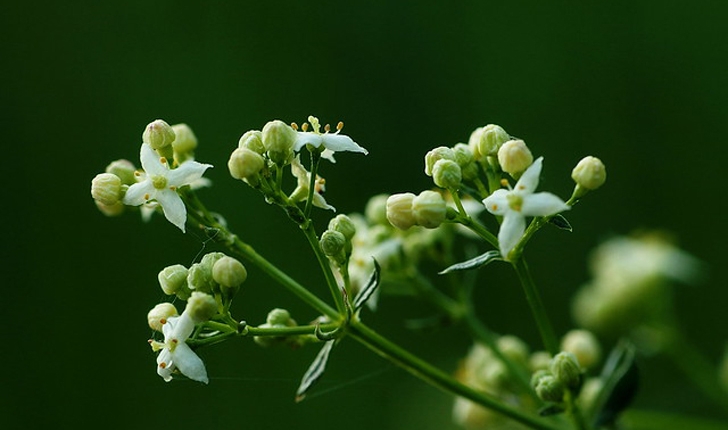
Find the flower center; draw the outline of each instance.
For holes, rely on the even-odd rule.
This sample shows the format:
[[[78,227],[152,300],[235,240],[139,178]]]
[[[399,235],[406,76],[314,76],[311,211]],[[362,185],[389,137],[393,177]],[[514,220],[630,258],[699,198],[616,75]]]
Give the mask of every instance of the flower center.
[[[522,197],[516,194],[511,193],[506,196],[510,208],[516,212],[520,212],[522,208],[523,201]]]
[[[155,189],[161,190],[167,187],[167,178],[161,175],[153,175],[151,179],[152,184]]]

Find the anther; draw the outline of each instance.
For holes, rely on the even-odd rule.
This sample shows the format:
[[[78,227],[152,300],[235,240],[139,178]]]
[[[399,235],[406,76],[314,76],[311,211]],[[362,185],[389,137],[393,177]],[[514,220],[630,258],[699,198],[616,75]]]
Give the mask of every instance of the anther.
[[[289,125],[295,130],[298,131],[299,127],[298,126],[295,122],[293,122]]]
[[[164,323],[165,325],[167,321],[166,318],[163,318],[159,320],[160,324],[164,325]]]
[[[508,187],[509,183],[508,183],[507,179],[503,178],[505,179],[501,179],[500,184],[504,187]]]
[[[301,128],[305,133],[308,130],[309,126],[309,124],[307,123],[303,123]]]
[[[166,165],[167,163],[167,159],[164,157],[160,157],[160,163],[164,164]]]
[[[326,124],[324,127],[324,129],[326,133],[330,132],[331,128],[329,124]]]
[[[166,369],[167,366],[165,362],[161,362],[159,365],[160,368],[165,369]]]
[[[137,178],[138,177],[142,176],[142,172],[138,170],[134,172],[134,174]]]
[[[149,194],[145,194],[144,196],[144,200],[148,200],[150,199],[150,195]]]
[[[176,191],[177,189],[177,187],[175,186],[171,186],[168,188],[172,191]]]
[[[339,121],[336,127],[337,131],[341,131],[343,128],[344,127],[344,123],[341,121]]]

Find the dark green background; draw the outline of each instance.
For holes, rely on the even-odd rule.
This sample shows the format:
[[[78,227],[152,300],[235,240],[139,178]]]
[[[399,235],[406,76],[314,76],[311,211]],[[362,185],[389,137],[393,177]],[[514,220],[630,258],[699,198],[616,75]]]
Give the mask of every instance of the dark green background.
[[[336,166],[326,165],[327,199],[343,213],[361,210],[370,194],[420,190],[432,186],[422,172],[422,155],[432,147],[466,141],[473,128],[495,122],[526,141],[536,155],[545,155],[543,187],[567,198],[571,190],[570,169],[583,155],[595,154],[608,165],[609,183],[569,214],[575,233],[545,232],[528,248],[533,269],[559,333],[569,329],[568,297],[587,277],[583,256],[603,238],[641,228],[664,228],[713,269],[704,284],[678,289],[679,316],[690,338],[716,361],[726,342],[725,199],[728,122],[728,3],[720,1],[348,2],[171,2],[86,2],[11,2],[0,7],[2,131],[4,156],[3,322],[0,424],[4,428],[46,428],[87,422],[111,428],[252,428],[449,429],[451,399],[394,368],[350,340],[336,350],[319,396],[295,405],[292,393],[315,350],[262,350],[248,341],[232,342],[202,351],[212,380],[208,387],[182,381],[166,384],[156,375],[144,316],[149,308],[164,298],[156,283],[156,272],[169,263],[190,264],[204,245],[197,232],[183,235],[160,217],[145,225],[134,215],[109,220],[97,212],[89,195],[90,179],[114,158],[137,159],[142,128],[154,118],[190,124],[200,140],[198,159],[216,166],[209,174],[216,186],[200,193],[209,206],[224,213],[234,231],[307,285],[321,283],[297,230],[242,183],[230,179],[224,166],[240,135],[275,118],[301,123],[311,113],[325,122],[346,121],[345,132],[371,151],[369,157],[342,153]],[[403,319],[428,315],[426,307],[401,299],[384,301],[379,314],[364,316],[375,327],[449,370],[469,347],[459,329],[412,335],[399,328]],[[495,268],[478,296],[480,313],[497,331],[518,334],[535,346],[539,342],[524,300],[511,273]],[[645,379],[651,380],[635,401],[643,408],[665,408],[706,416],[719,416],[666,362],[656,359],[644,362]],[[235,307],[236,316],[259,324],[272,306],[287,306],[302,323],[315,316],[253,268]]]

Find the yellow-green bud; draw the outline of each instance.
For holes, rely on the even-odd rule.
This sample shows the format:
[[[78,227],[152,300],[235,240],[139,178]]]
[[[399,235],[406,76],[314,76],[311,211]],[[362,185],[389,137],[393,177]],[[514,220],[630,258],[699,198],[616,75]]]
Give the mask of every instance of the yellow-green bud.
[[[187,282],[190,289],[207,293],[212,293],[215,287],[215,283],[212,277],[212,265],[204,264],[202,262],[194,264],[188,269]]]
[[[118,203],[123,196],[121,179],[117,175],[110,173],[103,173],[96,175],[92,181],[91,192],[93,199],[106,206],[112,206]]]
[[[412,209],[412,203],[415,196],[413,193],[402,193],[389,196],[386,203],[386,216],[390,224],[397,228],[404,230],[408,229],[416,224],[417,222]]]
[[[333,230],[326,230],[322,235],[320,241],[320,246],[326,256],[336,259],[337,261],[343,256],[343,252],[346,246],[347,240],[345,236],[341,232]]]
[[[147,319],[149,327],[154,330],[160,332],[162,331],[162,327],[166,322],[167,319],[178,314],[177,310],[173,304],[166,302],[158,304],[152,309],[148,312]]]
[[[142,138],[143,142],[149,144],[152,148],[156,150],[164,148],[172,144],[175,139],[175,132],[169,124],[162,120],[158,119],[148,124],[143,133]]]
[[[452,149],[447,147],[442,146],[431,150],[426,154],[425,159],[425,173],[429,176],[433,176],[433,171],[435,163],[442,159],[450,160],[455,161],[455,154]]]
[[[192,153],[197,148],[198,140],[190,127],[186,123],[181,123],[170,126],[175,134],[175,139],[172,143],[173,148],[175,153],[186,154]]]
[[[196,291],[193,291],[187,302],[186,311],[194,323],[197,324],[207,321],[218,312],[218,305],[214,297],[208,294]]]
[[[275,308],[269,312],[266,319],[266,323],[271,326],[286,327],[293,327],[298,324],[291,318],[289,311],[279,308]]]
[[[134,165],[129,161],[124,159],[120,159],[112,162],[106,167],[105,172],[113,174],[119,177],[122,184],[127,185],[131,185],[137,182],[137,179],[135,173],[136,169]]]
[[[387,200],[389,196],[385,194],[379,194],[370,198],[367,203],[365,209],[365,217],[371,224],[384,225],[388,225],[387,214]]]
[[[112,205],[105,205],[97,200],[94,201],[99,211],[105,215],[110,217],[117,216],[121,215],[125,209],[125,205],[120,201]]]
[[[412,211],[418,225],[428,228],[437,228],[446,218],[447,205],[440,193],[428,190],[422,192],[412,200]]]
[[[343,214],[340,214],[335,217],[331,219],[328,225],[328,229],[337,231],[343,234],[347,241],[350,241],[354,236],[356,232],[356,227],[353,222],[348,216]]]
[[[524,366],[528,364],[530,351],[526,343],[517,337],[512,335],[505,335],[498,338],[497,345],[502,354],[510,360],[518,363]]]
[[[559,403],[562,402],[565,390],[564,389],[564,385],[553,375],[546,373],[542,373],[534,382],[532,379],[532,383],[535,382],[534,388],[537,395],[543,401]]]
[[[603,185],[606,180],[606,170],[604,165],[600,159],[592,156],[588,156],[579,161],[579,162],[572,171],[572,178],[577,185],[587,190],[594,190]]]
[[[509,140],[502,145],[498,151],[497,158],[502,170],[514,177],[519,177],[533,162],[533,156],[523,140]]]
[[[239,140],[238,147],[241,148],[246,148],[251,150],[261,155],[265,153],[266,148],[263,144],[262,137],[262,132],[257,130],[250,130],[242,135]]]
[[[297,132],[287,124],[279,120],[274,120],[266,124],[262,131],[261,139],[270,159],[279,166],[289,163],[293,156],[293,147],[297,137]]]
[[[259,154],[250,149],[243,147],[239,147],[233,151],[228,162],[229,171],[232,177],[236,179],[247,180],[251,179],[261,171],[265,164],[264,158]]]
[[[460,166],[455,161],[446,159],[440,159],[434,165],[432,171],[432,176],[435,183],[437,186],[447,189],[458,189],[462,180],[462,172]]]
[[[585,369],[593,368],[601,360],[601,348],[597,339],[590,331],[584,330],[572,330],[565,335],[561,343],[561,350],[571,353],[576,357],[580,366]]]
[[[454,145],[453,150],[455,154],[455,160],[461,168],[462,172],[462,176],[464,180],[474,180],[478,175],[478,167],[475,161],[473,150],[468,145],[461,143]]]
[[[511,138],[504,129],[497,125],[493,124],[489,124],[483,128],[480,139],[477,143],[478,151],[482,156],[496,156],[498,153],[501,146]]]
[[[550,366],[552,357],[551,354],[546,351],[538,351],[530,355],[529,361],[529,367],[531,371],[535,372],[539,370],[547,370]]]
[[[565,386],[572,389],[579,386],[581,379],[581,369],[578,361],[575,355],[569,352],[561,352],[552,359],[550,370],[554,377]]]
[[[212,272],[213,280],[224,287],[231,288],[239,287],[247,278],[247,270],[241,262],[234,258],[228,256],[224,256],[216,261],[213,265]]]
[[[187,284],[188,270],[183,265],[177,264],[176,265],[168,266],[158,273],[158,279],[161,289],[168,295],[175,295],[181,290],[187,289]]]

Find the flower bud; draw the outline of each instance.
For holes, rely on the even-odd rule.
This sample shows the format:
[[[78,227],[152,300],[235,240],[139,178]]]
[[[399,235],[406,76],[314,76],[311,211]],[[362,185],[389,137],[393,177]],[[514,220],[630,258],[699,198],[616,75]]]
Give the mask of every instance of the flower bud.
[[[480,139],[477,143],[478,152],[483,156],[496,156],[498,153],[501,146],[510,139],[509,135],[504,129],[497,125],[493,124],[489,124],[483,128]]]
[[[601,357],[601,349],[598,341],[592,333],[586,330],[572,330],[566,334],[562,340],[561,345],[562,351],[572,353],[576,358],[580,366],[585,369],[589,369],[595,366],[599,361]]]
[[[453,150],[455,154],[455,160],[461,168],[463,180],[472,180],[478,176],[478,167],[475,161],[473,150],[468,145],[461,143],[454,145]]]
[[[425,172],[427,176],[433,176],[433,169],[436,162],[442,159],[451,160],[455,161],[455,154],[452,149],[447,147],[442,146],[434,149],[428,152],[425,157]]]
[[[573,389],[579,386],[581,379],[581,369],[578,361],[575,355],[569,352],[561,352],[552,359],[550,370],[556,379],[565,386],[571,389]]]
[[[365,209],[365,217],[370,224],[381,225],[388,225],[387,214],[387,200],[389,196],[385,194],[379,194],[370,198],[367,203]]]
[[[546,372],[537,372],[532,380],[532,385],[533,385],[537,395],[543,401],[559,403],[562,402],[564,394],[564,386],[555,376]]]
[[[229,171],[232,177],[236,179],[247,180],[251,179],[261,171],[265,164],[264,158],[259,154],[250,149],[243,147],[239,147],[233,151],[228,162]]]
[[[415,196],[413,193],[402,193],[389,196],[386,203],[386,216],[391,225],[402,230],[406,230],[415,225],[417,222],[412,209],[412,203]]]
[[[297,325],[296,321],[291,318],[289,311],[279,308],[275,308],[269,312],[266,319],[266,323],[270,326],[275,327],[294,327]]]
[[[196,291],[194,291],[188,300],[185,310],[188,314],[193,322],[197,324],[207,321],[218,312],[218,305],[214,297],[208,294]]]
[[[122,185],[121,179],[117,176],[111,173],[103,173],[96,175],[92,181],[91,192],[93,199],[106,206],[112,206],[119,202],[123,196],[121,187]]]
[[[531,371],[535,372],[539,370],[545,370],[550,368],[551,361],[552,357],[551,354],[546,351],[539,351],[532,353],[529,359],[529,367]]]
[[[176,265],[168,266],[158,273],[158,280],[161,287],[165,294],[170,295],[176,295],[179,291],[187,288],[187,282],[188,270],[183,265],[177,264]]]
[[[348,216],[343,214],[340,214],[330,220],[328,227],[329,230],[334,230],[339,232],[343,234],[347,241],[351,241],[354,236],[356,232],[356,228],[352,220]]]
[[[503,355],[511,361],[518,363],[525,366],[529,360],[529,348],[526,343],[517,337],[512,335],[505,335],[498,338],[497,345]]]
[[[322,235],[320,241],[320,245],[325,255],[338,261],[343,254],[347,241],[345,237],[341,232],[332,230],[326,230]]]
[[[279,120],[275,120],[267,123],[263,128],[261,138],[268,155],[273,162],[280,166],[287,164],[293,156],[293,147],[297,137],[297,132],[287,124]]]
[[[135,175],[136,167],[129,161],[124,159],[120,159],[112,162],[106,167],[105,172],[113,174],[119,177],[122,184],[127,185],[131,185],[137,182],[137,179]]]
[[[579,162],[572,171],[572,178],[577,185],[587,190],[594,190],[603,185],[606,180],[606,170],[604,165],[599,158],[588,156],[579,161]]]
[[[143,142],[149,144],[152,148],[156,150],[164,148],[172,144],[175,139],[175,132],[169,124],[162,120],[158,119],[148,124],[142,136]]]
[[[125,209],[125,205],[120,201],[112,205],[105,205],[97,200],[94,201],[99,211],[106,216],[112,217],[121,215]]]
[[[181,164],[185,161],[193,158],[193,153],[199,143],[191,128],[187,124],[181,123],[170,126],[175,134],[175,138],[172,144],[174,155],[174,159],[177,164]]]
[[[261,155],[265,153],[266,148],[263,144],[262,137],[262,132],[257,130],[250,130],[242,135],[239,140],[238,147],[241,148],[246,148],[251,150]]]
[[[447,189],[458,189],[462,180],[462,172],[460,166],[454,161],[445,159],[441,159],[434,164],[432,171],[432,176],[434,181],[437,186]]]
[[[154,330],[160,332],[162,331],[162,327],[166,322],[166,320],[170,317],[178,315],[177,310],[173,304],[166,302],[158,304],[152,309],[148,312],[147,319],[149,327]]]
[[[441,195],[437,192],[428,190],[422,192],[412,200],[412,211],[418,225],[428,228],[436,228],[445,220],[446,216],[447,206],[445,201]]]
[[[519,177],[533,162],[533,156],[523,140],[511,140],[504,143],[503,144],[498,151],[497,158],[502,170],[514,177]]]
[[[216,285],[212,276],[212,266],[209,266],[201,262],[194,264],[188,269],[187,282],[190,289],[207,293],[212,293]]]
[[[239,287],[247,278],[247,270],[241,262],[234,258],[228,256],[224,256],[216,261],[213,265],[212,272],[213,280],[224,287],[231,288]]]

